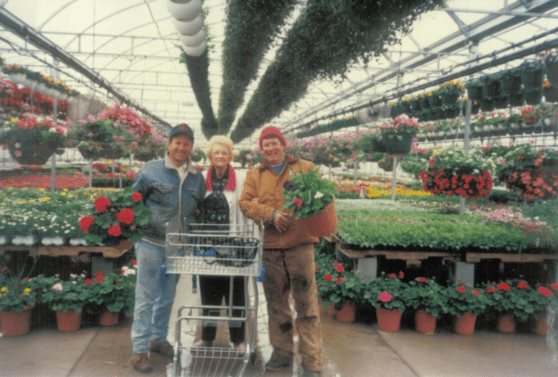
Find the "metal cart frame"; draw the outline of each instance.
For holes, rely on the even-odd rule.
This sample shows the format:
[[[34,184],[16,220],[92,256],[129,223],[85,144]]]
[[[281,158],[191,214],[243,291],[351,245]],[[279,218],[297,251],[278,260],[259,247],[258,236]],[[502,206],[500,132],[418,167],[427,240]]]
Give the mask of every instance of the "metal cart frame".
[[[226,225],[190,224],[187,233],[168,233],[166,237],[166,273],[224,276],[230,276],[229,304],[217,306],[199,305],[184,305],[179,308],[175,329],[174,355],[172,369],[172,377],[241,377],[249,361],[254,363],[256,355],[256,336],[258,297],[256,277],[260,274],[260,266],[262,262],[263,244],[263,230],[252,222],[250,225]],[[196,321],[198,326],[216,325],[222,322],[227,322],[229,326],[238,326],[245,321],[245,332],[246,352],[241,352],[229,347],[195,347],[183,343],[181,339],[182,324],[191,321]],[[244,278],[245,306],[233,306],[233,278],[239,276]],[[225,316],[205,316],[201,310],[227,311]],[[254,293],[254,303],[250,306],[249,285],[248,280],[252,281]],[[242,310],[242,316],[233,317],[233,311]],[[248,326],[250,315],[254,318],[251,328],[252,332],[250,337],[250,327]],[[193,316],[192,311],[201,313]]]

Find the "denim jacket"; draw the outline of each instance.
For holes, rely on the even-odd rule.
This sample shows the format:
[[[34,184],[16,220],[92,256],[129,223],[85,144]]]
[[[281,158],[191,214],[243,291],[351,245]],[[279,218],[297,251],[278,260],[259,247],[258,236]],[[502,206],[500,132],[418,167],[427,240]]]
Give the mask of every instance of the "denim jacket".
[[[167,229],[167,223],[178,230],[177,225],[168,222],[175,222],[180,218],[185,224],[195,223],[195,210],[200,207],[205,196],[205,180],[201,173],[189,162],[187,169],[188,173],[182,182],[177,170],[168,168],[165,163],[165,159],[149,162],[141,168],[132,186],[134,190],[142,194],[144,204],[151,210],[152,215],[148,224],[143,227],[143,236],[146,241],[164,246]],[[179,199],[180,195],[182,200],[180,217],[179,214]]]

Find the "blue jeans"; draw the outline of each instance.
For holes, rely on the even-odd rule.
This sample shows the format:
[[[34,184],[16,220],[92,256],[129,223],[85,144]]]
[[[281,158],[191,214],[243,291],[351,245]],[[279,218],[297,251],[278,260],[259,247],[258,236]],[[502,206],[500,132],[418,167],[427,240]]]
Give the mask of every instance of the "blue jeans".
[[[167,339],[169,321],[179,275],[175,274],[161,274],[161,267],[164,262],[165,248],[142,241],[135,245],[136,255],[138,266],[137,270],[134,318],[131,334],[134,353],[147,353],[149,349],[148,342],[150,338],[158,343]]]

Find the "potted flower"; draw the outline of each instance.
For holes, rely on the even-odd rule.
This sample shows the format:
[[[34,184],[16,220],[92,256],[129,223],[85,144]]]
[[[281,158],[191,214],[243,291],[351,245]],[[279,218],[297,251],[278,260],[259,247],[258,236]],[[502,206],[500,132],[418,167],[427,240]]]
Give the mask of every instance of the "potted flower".
[[[322,300],[323,305],[327,308],[334,305],[337,312],[336,316],[338,320],[346,322],[353,322],[355,319],[356,306],[360,304],[362,297],[362,292],[364,288],[364,282],[361,277],[352,273],[346,271],[343,265],[336,261],[332,263],[333,269],[328,271],[319,283],[318,295]]]
[[[558,49],[555,48],[547,51],[544,57],[544,64],[546,69],[546,73],[547,77],[551,84],[558,85]]]
[[[88,215],[84,216],[79,219],[79,226],[83,233],[83,238],[90,244],[112,246],[117,245],[123,241],[127,240],[132,243],[138,242],[142,237],[141,227],[147,224],[151,216],[151,212],[143,203],[141,194],[133,191],[132,187],[127,187],[121,191],[113,192],[106,196],[95,199],[94,204],[95,209]]]
[[[504,183],[508,190],[517,192],[520,195],[528,199],[536,199],[534,198],[548,199],[556,196],[558,188],[558,151],[545,148],[534,148],[529,144],[521,144],[515,146],[509,147],[509,150],[499,164],[497,168],[498,176],[499,180]]]
[[[81,326],[82,313],[83,307],[90,301],[92,289],[89,286],[89,280],[85,280],[85,274],[79,275],[71,274],[71,280],[63,281],[58,278],[41,278],[50,283],[49,285],[43,284],[45,288],[40,298],[41,302],[47,305],[49,309],[56,312],[57,322],[57,327],[59,331],[77,331]]]
[[[450,147],[444,149],[441,148],[434,151],[432,157],[429,162],[429,168],[420,173],[424,190],[436,194],[459,196],[466,198],[476,199],[481,196],[488,197],[493,184],[492,177],[488,171],[493,164],[492,160],[485,157],[479,149],[473,149],[466,151],[460,148]]]
[[[463,284],[458,284],[448,288],[448,313],[454,316],[454,331],[459,334],[468,335],[473,334],[477,316],[483,313],[487,307],[487,297],[479,290]]]
[[[470,98],[472,102],[473,101],[480,101],[483,97],[483,83],[479,78],[478,80],[474,80],[467,83],[465,86],[467,90],[468,98]]]
[[[544,64],[542,59],[538,58],[524,60],[522,64],[517,67],[517,71],[521,78],[522,83],[524,87],[526,92],[533,91],[540,91],[543,83],[543,70]]]
[[[123,284],[127,280],[123,280],[121,275],[112,272],[103,276],[102,272],[97,272],[95,279],[90,281],[91,289],[90,304],[87,310],[94,313],[99,313],[99,324],[102,326],[109,326],[118,324],[119,314],[124,308],[128,302],[129,296],[131,292],[127,284]]]
[[[56,149],[66,146],[66,141],[67,127],[63,125],[56,123],[49,119],[26,113],[22,118],[13,118],[4,125],[0,138],[0,144],[2,144],[4,149],[8,149],[10,154],[14,160],[23,165],[43,165],[55,153]]]
[[[128,317],[133,316],[135,304],[135,293],[137,261],[134,259],[132,259],[129,266],[123,266],[120,272],[121,278],[120,282],[124,288],[125,292],[125,303],[123,309],[124,315]]]
[[[456,81],[452,80],[447,82],[440,85],[438,92],[441,98],[443,105],[448,105],[455,104],[458,98],[463,94],[465,89],[462,85],[460,80]]]
[[[388,275],[384,274],[370,282],[364,292],[363,299],[368,301],[372,306],[376,308],[376,313],[378,322],[378,326],[380,330],[388,332],[395,332],[399,330],[401,318],[402,314],[409,305],[408,298],[406,294],[406,289],[408,289],[408,284],[401,281],[404,276],[401,271],[398,276],[393,273]]]
[[[436,320],[443,314],[448,313],[448,298],[447,289],[434,281],[434,280],[423,277],[419,277],[409,283],[409,286],[406,291],[409,306],[415,309],[415,322],[416,330],[423,333],[434,333],[436,325]]]
[[[498,330],[502,332],[515,332],[516,321],[525,322],[530,319],[538,308],[534,304],[538,297],[525,281],[514,279],[496,283],[486,284],[486,290],[488,301],[488,307],[498,315]]]
[[[400,115],[395,118],[384,121],[383,125],[379,126],[381,136],[386,146],[388,153],[397,154],[408,154],[410,150],[413,139],[417,134],[420,125],[417,119],[409,117],[405,115]]]
[[[379,167],[385,171],[388,172],[392,172],[393,170],[393,156],[389,155],[385,155],[383,158],[378,161],[378,167]]]
[[[331,234],[337,227],[337,217],[335,213],[334,202],[336,187],[334,183],[327,180],[323,179],[317,169],[312,169],[305,173],[297,174],[293,172],[291,176],[291,180],[285,182],[283,189],[284,206],[280,210],[287,209],[297,219],[303,219],[304,224],[312,235],[322,237]]]
[[[30,330],[31,310],[34,306],[37,298],[36,291],[27,277],[23,277],[23,268],[17,275],[12,273],[5,265],[0,271],[0,316],[1,332],[6,336],[15,336],[27,334]]]
[[[546,335],[548,329],[547,326],[547,318],[546,311],[548,306],[551,302],[556,300],[556,296],[554,294],[558,289],[558,283],[552,283],[549,287],[539,286],[536,291],[534,303],[534,313],[533,317],[534,321],[534,333],[541,335]]]

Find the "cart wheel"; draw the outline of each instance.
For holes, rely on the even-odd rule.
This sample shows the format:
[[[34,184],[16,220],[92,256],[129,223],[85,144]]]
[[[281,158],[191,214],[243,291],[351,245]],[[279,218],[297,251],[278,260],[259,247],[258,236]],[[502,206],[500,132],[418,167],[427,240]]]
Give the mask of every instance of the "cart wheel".
[[[256,350],[253,350],[250,354],[250,359],[249,357],[250,364],[254,365],[256,360]]]

